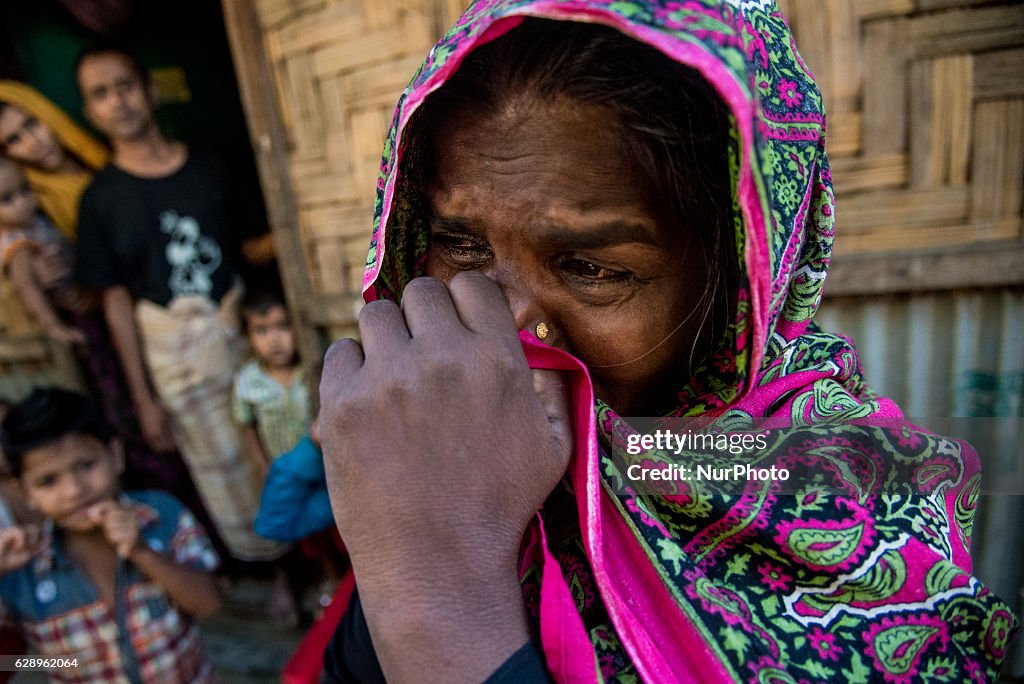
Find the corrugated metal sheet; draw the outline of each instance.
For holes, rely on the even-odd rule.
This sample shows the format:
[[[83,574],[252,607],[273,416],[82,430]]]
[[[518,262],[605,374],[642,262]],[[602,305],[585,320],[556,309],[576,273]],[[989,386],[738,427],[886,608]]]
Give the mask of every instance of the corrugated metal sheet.
[[[968,417],[993,416],[1024,418],[1024,290],[1017,288],[995,291],[969,291],[826,300],[816,320],[825,328],[851,337],[858,349],[866,378],[877,391],[896,400],[907,416],[920,420],[927,429],[927,417],[960,416]],[[1019,616],[1024,608],[1024,495],[983,495],[976,518],[972,550],[976,574],[1004,599],[1015,604]],[[1024,677],[1024,638],[1020,638],[1004,672],[1004,676]],[[1024,419],[1005,423],[1016,431],[1015,446],[1024,442]],[[980,454],[984,463],[999,454]]]
[[[850,336],[857,346],[867,379],[881,393],[894,398],[909,416],[1024,416],[1024,290],[937,293],[869,298],[826,300],[817,318],[824,328]]]

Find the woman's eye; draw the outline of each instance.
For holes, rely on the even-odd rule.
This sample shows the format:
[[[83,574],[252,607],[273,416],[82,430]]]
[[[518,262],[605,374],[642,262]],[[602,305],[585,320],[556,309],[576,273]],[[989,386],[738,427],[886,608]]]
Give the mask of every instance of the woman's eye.
[[[467,268],[480,266],[491,257],[490,251],[486,246],[461,236],[440,234],[432,237],[438,247],[442,249],[445,256],[458,265]]]
[[[616,282],[630,279],[631,274],[626,271],[615,270],[598,265],[586,260],[577,258],[567,258],[562,261],[560,265],[563,271],[572,278],[593,283],[604,282]]]

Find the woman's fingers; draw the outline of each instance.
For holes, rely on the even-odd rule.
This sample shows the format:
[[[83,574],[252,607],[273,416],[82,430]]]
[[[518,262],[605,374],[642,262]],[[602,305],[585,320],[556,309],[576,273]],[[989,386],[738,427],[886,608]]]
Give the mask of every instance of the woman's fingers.
[[[463,328],[448,288],[438,279],[427,277],[413,279],[402,293],[401,308],[409,331],[414,338],[446,337]]]
[[[361,311],[358,323],[363,346],[363,352],[369,362],[375,355],[390,359],[398,351],[396,345],[407,342],[411,336],[403,315],[397,304],[388,300],[377,300],[366,305]]]
[[[508,338],[519,349],[518,330],[507,300],[498,285],[492,279],[481,273],[472,271],[458,273],[449,284],[450,294],[463,325],[471,331],[500,338]]]
[[[343,338],[332,343],[325,354],[319,391],[320,395],[320,402],[322,407],[333,407],[337,399],[342,396],[347,385],[363,365],[365,360],[363,349],[359,342],[351,338]]]
[[[547,417],[551,429],[552,439],[559,455],[566,465],[572,453],[573,439],[570,390],[563,373],[559,371],[536,369],[531,369],[534,390]]]
[[[362,347],[358,341],[352,338],[343,338],[332,343],[325,354],[322,374],[325,379],[335,377],[339,375],[346,375],[359,369],[364,363],[364,353]]]

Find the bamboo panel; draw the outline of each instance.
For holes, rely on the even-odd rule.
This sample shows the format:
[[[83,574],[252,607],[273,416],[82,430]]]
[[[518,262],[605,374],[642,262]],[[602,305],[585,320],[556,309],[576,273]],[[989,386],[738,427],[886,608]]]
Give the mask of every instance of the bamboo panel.
[[[340,182],[336,176],[329,171],[329,167],[324,162],[322,167],[324,171],[317,173],[312,170],[314,163],[303,166],[304,172],[294,172],[292,178],[299,197],[299,206],[305,208],[326,203],[348,203],[362,201],[368,216],[372,211],[372,205],[367,209],[365,203],[368,192],[351,181],[351,174],[345,174],[346,182]]]
[[[343,284],[348,292],[357,293],[360,288],[369,241],[362,237],[337,235],[315,240],[311,243],[313,247],[312,251],[316,277],[315,281],[328,292],[339,283]],[[365,219],[345,226],[351,233],[355,227],[362,228],[362,232],[366,232],[366,223]]]
[[[828,0],[824,2],[789,0],[783,3],[802,54],[824,93],[829,123],[826,141],[834,172],[839,218],[836,254],[944,247],[1002,239],[1021,239],[1024,178],[1024,3],[984,0]]]
[[[285,23],[310,12],[323,8],[325,4],[324,0],[256,0],[256,8],[263,27],[268,28]]]
[[[419,11],[409,11],[402,14],[399,24],[403,45],[433,44],[440,37],[432,34],[431,23],[427,15]],[[411,78],[413,72],[409,72],[408,77]],[[419,58],[425,57],[425,53]]]
[[[860,20],[864,20],[898,16],[908,14],[914,10],[914,4],[913,0],[859,0],[855,5]]]
[[[977,242],[975,235],[984,234],[991,240],[1012,240],[1010,249],[1019,249],[1022,232],[1022,221],[1009,219],[1007,220],[967,224],[924,226],[919,227],[911,234],[888,230],[876,226],[873,231],[859,234],[844,234],[843,240],[837,243],[833,256],[840,258],[859,254],[874,253],[896,254],[922,249],[946,248],[959,247],[972,244]],[[1013,278],[1013,274],[1005,274],[1009,278]]]
[[[866,155],[899,152],[905,150],[907,129],[906,114],[907,99],[905,95],[907,86],[906,67],[906,20],[902,17],[887,21],[876,21],[865,24],[863,32],[865,64],[864,71],[871,76],[864,81],[864,151]]]
[[[323,111],[324,122],[326,128],[325,135],[335,135],[348,130],[349,125],[349,116],[347,103],[354,100],[351,92],[344,82],[345,76],[338,76],[319,79],[319,89]]]
[[[801,38],[801,54],[822,87],[826,110],[830,116],[833,136],[841,141],[844,150],[849,149],[855,152],[860,133],[846,132],[840,136],[836,136],[836,127],[859,131],[859,121],[849,121],[848,113],[857,112],[861,88],[860,75],[860,45],[855,35],[851,35],[850,26],[857,26],[856,0],[826,0],[816,5],[813,12],[792,12],[788,14],[792,28]],[[783,3],[784,10],[790,5],[797,3]]]
[[[856,0],[830,0],[827,4],[830,67],[828,73],[823,75],[827,84],[828,104],[832,105],[829,113],[842,114],[858,110],[858,101],[862,88],[862,73],[861,41],[849,29],[858,25],[855,7]]]
[[[338,282],[345,282],[343,267],[345,261],[339,238],[333,238],[326,240],[320,240],[310,243],[311,249],[312,270],[311,274],[315,291],[322,292],[338,292]]]
[[[368,248],[370,232],[372,225],[372,216],[365,213],[362,206],[354,203],[343,205],[319,205],[302,211],[303,222],[309,229],[307,235],[311,240],[322,241],[332,239],[337,239],[339,235],[338,226],[347,226],[358,227],[344,234],[355,239],[362,240],[364,252]],[[365,253],[359,257],[360,262],[366,257]]]
[[[830,118],[828,122],[827,143],[830,153],[840,156],[859,154],[862,147],[862,112],[844,112]]]
[[[970,195],[967,187],[947,187],[918,190],[889,190],[863,193],[837,198],[837,216],[841,218],[841,228],[843,237],[883,227],[899,234],[907,246],[907,229],[919,224],[952,224],[965,221],[968,215]],[[899,231],[890,230],[893,225],[901,226]]]
[[[334,44],[315,52],[315,69],[318,76],[329,75],[361,67],[365,68],[382,62],[400,57],[406,52],[401,42],[402,35],[400,29],[394,26],[355,38],[342,44]]]
[[[338,174],[348,174],[352,173],[351,159],[349,153],[353,145],[350,133],[350,127],[346,121],[345,126],[341,128],[327,129],[331,132],[326,133],[323,142],[323,151],[327,168],[327,173],[334,177]],[[346,192],[345,196],[359,197],[360,193],[354,192],[350,193]]]
[[[822,87],[829,124],[826,142],[835,178],[839,216],[837,255],[958,245],[1000,239],[1020,239],[1024,174],[1024,4],[1007,0],[781,0],[806,63]],[[255,0],[273,91],[266,99],[276,101],[283,130],[284,165],[295,197],[291,230],[299,235],[313,301],[339,301],[330,311],[346,312],[359,289],[382,145],[396,100],[431,45],[463,10],[467,0]]]
[[[980,54],[975,57],[975,94],[978,99],[987,98],[1018,97],[1024,96],[1024,49],[988,52]]]
[[[831,164],[835,187],[839,188],[842,196],[868,190],[898,187],[904,185],[907,180],[907,161],[905,153],[882,155],[837,157]]]
[[[990,220],[1019,215],[1022,209],[1022,186],[1024,182],[1024,97],[1015,99],[979,102],[976,107],[976,141],[974,151],[974,182],[969,215],[975,220]]]
[[[308,278],[314,293],[357,293],[370,231],[370,220],[382,145],[396,99],[434,42],[464,8],[466,1],[439,0],[260,0],[256,7],[263,32],[264,49],[274,81],[274,94],[286,137],[288,174],[295,197],[296,225],[307,258]]]
[[[273,60],[281,59],[293,53],[315,49],[328,44],[337,44],[361,33],[365,27],[358,4],[353,2],[343,2],[332,6],[319,13],[306,16],[289,23],[267,37],[268,56]]]
[[[1018,46],[1024,43],[1024,5],[1010,3],[1006,5],[923,14],[908,23],[907,41],[914,57],[926,57],[997,49]]]
[[[262,25],[266,28],[270,28],[288,21],[294,17],[294,11],[290,0],[255,0],[256,9],[259,15]]]
[[[351,72],[343,77],[343,89],[356,102],[375,107],[393,104],[396,98],[395,93],[401,92],[423,61],[423,55],[411,55],[383,65],[377,65]]]
[[[975,5],[991,4],[991,0],[916,0],[914,4],[916,10],[923,12],[928,12],[937,10],[946,9]]]
[[[911,70],[912,94],[911,118],[914,123],[911,137],[910,158],[912,187],[931,187],[947,183],[966,183],[972,91],[972,58],[968,55],[915,62]]]
[[[362,0],[361,4],[362,8],[362,14],[366,27],[371,30],[377,30],[394,24],[398,19],[400,7],[398,0]]]
[[[303,212],[303,224],[309,227],[306,237],[311,248],[312,264],[315,280],[324,292],[339,291],[354,293],[359,292],[367,252],[372,221],[362,202],[343,206],[320,207]]]
[[[455,22],[464,10],[468,3],[463,0],[435,0],[434,5],[434,15],[440,19],[441,24],[435,28],[434,34],[439,36],[443,35]]]
[[[314,75],[313,59],[310,55],[300,53],[290,57],[283,62],[288,95],[284,102],[285,107],[293,126],[295,152],[297,156],[318,156],[320,152],[324,131],[324,125],[318,90],[318,82]]]

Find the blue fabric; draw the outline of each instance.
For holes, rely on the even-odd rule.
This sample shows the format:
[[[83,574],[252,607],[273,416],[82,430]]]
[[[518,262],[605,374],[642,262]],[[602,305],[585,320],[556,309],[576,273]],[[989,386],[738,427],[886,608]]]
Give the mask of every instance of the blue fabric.
[[[292,450],[276,458],[271,465],[264,487],[259,510],[253,526],[256,533],[268,539],[291,542],[299,540],[333,526],[334,520],[327,489],[322,452],[308,436],[301,439]]]

